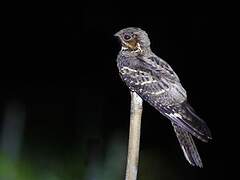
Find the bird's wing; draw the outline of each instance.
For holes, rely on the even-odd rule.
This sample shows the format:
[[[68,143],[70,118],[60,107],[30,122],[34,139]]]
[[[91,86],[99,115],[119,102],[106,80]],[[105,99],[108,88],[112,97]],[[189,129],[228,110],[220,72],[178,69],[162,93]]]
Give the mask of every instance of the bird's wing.
[[[164,61],[160,63],[158,59],[154,57],[148,58],[154,63],[148,63],[144,60],[140,58],[132,57],[132,59],[129,58],[127,64],[122,64],[119,68],[121,77],[128,87],[134,91],[138,92],[139,91],[141,95],[145,95],[150,97],[154,97],[155,102],[155,98],[164,96],[168,96],[168,99],[159,99],[164,104],[169,105],[173,103],[180,103],[186,100],[187,96],[185,89],[182,86],[177,75],[168,64]],[[165,104],[164,101],[165,100]]]
[[[195,144],[190,133],[187,132],[177,125],[178,124],[172,123],[175,132],[178,140],[183,151],[185,157],[190,164],[194,166],[203,167],[201,159]]]
[[[127,64],[125,67],[124,65],[120,67],[120,73],[122,78],[130,89],[135,92],[146,101],[154,107],[161,113],[169,119],[190,133],[198,138],[203,141],[207,141],[211,136],[210,132],[205,122],[198,117],[194,112],[187,102],[187,97],[186,92],[182,86],[177,76],[170,66],[164,61],[158,64],[160,66],[155,66],[144,61],[138,58],[128,61],[136,64]]]
[[[185,102],[171,106],[167,106],[159,108],[160,109],[159,111],[163,114],[169,119],[183,129],[204,142],[208,142],[209,139],[212,139],[212,136],[210,131],[206,123],[199,117],[196,114],[190,105],[189,105],[186,100]]]
[[[151,63],[154,68],[155,66],[155,71],[159,72],[160,73],[159,75],[163,76],[168,79],[168,80],[172,82],[176,82],[180,83],[180,80],[176,73],[174,71],[168,63],[162,59],[156,56],[151,56],[147,59],[149,59],[153,62]]]

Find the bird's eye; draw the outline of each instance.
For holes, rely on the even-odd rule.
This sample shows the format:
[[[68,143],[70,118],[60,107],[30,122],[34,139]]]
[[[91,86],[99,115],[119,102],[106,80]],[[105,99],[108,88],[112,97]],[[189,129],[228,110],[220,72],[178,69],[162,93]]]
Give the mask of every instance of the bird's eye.
[[[123,36],[124,40],[128,41],[133,37],[131,35],[127,34],[126,34]]]

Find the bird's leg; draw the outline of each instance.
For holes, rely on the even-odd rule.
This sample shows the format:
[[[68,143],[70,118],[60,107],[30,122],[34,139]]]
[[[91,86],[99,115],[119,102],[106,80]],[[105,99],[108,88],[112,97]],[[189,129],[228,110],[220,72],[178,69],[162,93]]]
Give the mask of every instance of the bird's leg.
[[[142,109],[143,109],[142,105],[142,101],[141,97],[134,92],[131,92],[131,107],[130,122],[129,135],[128,154],[127,162],[126,175],[126,179],[124,180],[135,180],[137,179],[138,163],[139,155],[140,137],[141,123]]]

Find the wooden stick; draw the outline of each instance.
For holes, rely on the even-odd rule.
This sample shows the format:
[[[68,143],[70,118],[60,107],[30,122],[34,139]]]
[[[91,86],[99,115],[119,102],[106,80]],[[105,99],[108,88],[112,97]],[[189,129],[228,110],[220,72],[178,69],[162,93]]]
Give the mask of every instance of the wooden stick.
[[[135,92],[131,92],[131,109],[130,120],[129,137],[128,152],[127,165],[126,172],[126,176],[125,180],[136,180],[137,178],[138,167],[139,151],[140,141],[141,121],[142,111],[143,107],[142,106],[142,101],[141,97],[136,94]]]

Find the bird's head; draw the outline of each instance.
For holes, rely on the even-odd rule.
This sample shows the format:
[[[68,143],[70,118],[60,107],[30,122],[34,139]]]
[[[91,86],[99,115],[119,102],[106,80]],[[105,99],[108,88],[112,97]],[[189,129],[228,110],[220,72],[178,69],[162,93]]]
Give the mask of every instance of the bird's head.
[[[131,52],[141,52],[145,49],[150,47],[150,41],[146,32],[139,28],[131,27],[123,29],[119,31],[114,35],[117,36],[120,40],[122,45],[122,49],[127,50]]]

